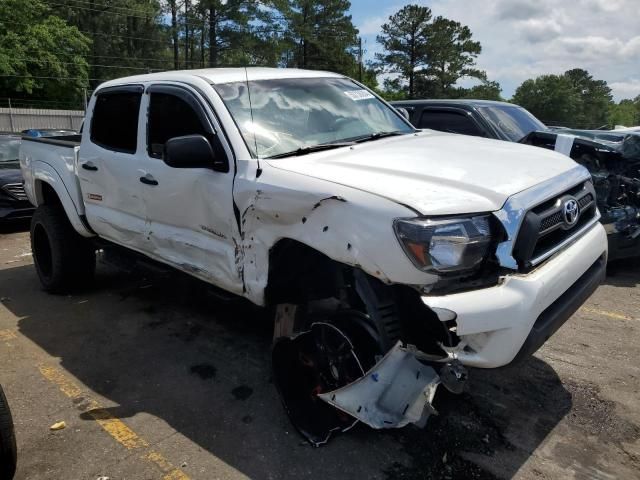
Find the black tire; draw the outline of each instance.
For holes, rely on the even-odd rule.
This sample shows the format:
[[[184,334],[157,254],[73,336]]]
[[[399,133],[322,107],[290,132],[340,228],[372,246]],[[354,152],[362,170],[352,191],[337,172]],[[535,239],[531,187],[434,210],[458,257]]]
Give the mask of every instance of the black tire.
[[[375,365],[376,360],[393,347],[400,337],[401,331],[400,318],[392,289],[381,282],[355,270],[352,285],[347,292],[350,308],[333,310],[334,305],[330,302],[326,311],[321,300],[317,310],[311,303],[298,304],[292,320],[297,336],[276,338],[272,353],[273,379],[286,412],[293,426],[314,446],[320,446],[328,441],[333,432],[345,432],[355,425],[356,419],[315,397],[319,394],[337,389],[355,380]],[[351,347],[351,351],[361,369],[358,375],[353,375],[353,368],[344,375],[341,362],[331,360],[331,345],[324,343],[322,336],[316,338],[314,328],[320,325],[332,326]],[[344,360],[345,356],[341,354],[333,357]]]
[[[94,276],[96,262],[95,249],[90,241],[78,234],[73,228],[61,206],[45,205],[38,206],[31,221],[31,245],[35,267],[41,282],[45,290],[51,293],[66,293],[85,286],[90,283]]]
[[[14,430],[11,413],[9,409],[8,402],[0,385],[0,480],[11,480],[14,476],[17,463],[17,450]]]

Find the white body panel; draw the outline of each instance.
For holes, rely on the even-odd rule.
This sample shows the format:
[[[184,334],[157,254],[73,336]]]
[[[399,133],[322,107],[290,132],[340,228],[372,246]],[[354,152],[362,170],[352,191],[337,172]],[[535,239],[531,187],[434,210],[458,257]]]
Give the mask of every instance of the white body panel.
[[[271,166],[350,186],[386,197],[411,207],[425,215],[447,215],[494,211],[500,209],[508,197],[544,181],[562,174],[576,166],[572,160],[556,153],[518,144],[474,137],[465,137],[433,131],[425,131],[410,137],[395,137],[304,157],[295,157],[270,161]]]
[[[499,367],[510,363],[518,352],[540,314],[555,301],[589,269],[606,250],[606,234],[602,225],[598,223],[586,234],[554,259],[527,275],[506,276],[502,284],[485,289],[443,296],[423,296],[423,302],[430,307],[450,309],[457,313],[457,333],[466,344],[473,348],[473,353],[461,350],[456,354],[463,364],[485,368]]]
[[[160,159],[149,156],[145,145],[147,122],[143,114],[144,124],[139,129],[139,158],[140,172],[159,182],[156,186],[139,183],[143,200],[147,225],[145,232],[146,240],[143,251],[152,253],[153,257],[236,294],[243,294],[242,272],[236,259],[239,234],[233,212],[233,169],[225,173],[203,168],[193,168],[183,169],[170,167]],[[214,114],[195,90],[190,89],[191,93],[199,98],[209,117],[214,120]],[[148,110],[149,95],[143,95],[141,109],[143,113]],[[170,81],[162,85],[173,85]]]
[[[61,147],[25,140],[22,144],[20,151],[20,161],[26,193],[31,203],[37,207],[43,200],[42,187],[43,183],[50,185],[58,196],[73,227],[82,235],[88,237],[94,235],[83,222],[81,216],[85,215],[85,208],[79,184],[77,173],[77,163],[79,147]]]
[[[163,262],[262,305],[268,278],[270,249],[281,239],[297,240],[342,263],[352,265],[385,282],[422,287],[434,284],[439,277],[416,268],[402,249],[393,231],[393,220],[421,215],[449,215],[499,211],[510,196],[576,170],[576,163],[562,155],[542,149],[496,141],[431,132],[425,132],[291,158],[260,160],[251,157],[233,120],[211,83],[271,78],[334,77],[331,73],[270,69],[225,69],[149,74],[107,82],[103,87],[137,83],[146,87],[156,84],[179,84],[189,89],[199,100],[229,155],[230,171],[226,173],[207,169],[175,169],[146,153],[148,95],[143,95],[138,125],[137,154],[116,153],[92,144],[86,127],[78,159],[65,158],[59,147],[40,148],[36,143],[26,141],[20,155],[29,197],[37,205],[37,180],[44,177],[56,189],[75,228],[84,235],[91,235],[78,216],[84,214],[96,234]],[[599,223],[587,234],[528,275],[505,276],[500,286],[452,295],[423,297],[429,306],[449,309],[459,313],[459,334],[477,349],[475,355],[460,355],[464,364],[493,367],[508,363],[518,350],[539,313],[571,285],[606,249],[606,238]],[[159,185],[143,185],[138,178],[149,174]],[[88,172],[79,166],[88,161],[99,168]],[[92,98],[85,126],[91,125]]]
[[[86,134],[81,145],[81,153],[78,165],[78,175],[85,204],[87,219],[93,230],[99,235],[114,242],[129,246],[137,250],[144,250],[145,234],[147,229],[142,185],[138,178],[145,175],[140,162],[141,155],[110,151],[92,143]],[[88,171],[81,167],[86,163],[96,167],[98,171]]]

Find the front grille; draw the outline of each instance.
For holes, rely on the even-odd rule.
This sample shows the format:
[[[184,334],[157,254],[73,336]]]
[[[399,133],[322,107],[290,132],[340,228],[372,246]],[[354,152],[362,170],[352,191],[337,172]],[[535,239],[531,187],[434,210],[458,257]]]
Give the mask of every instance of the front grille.
[[[581,230],[585,226],[593,221],[597,215],[595,199],[595,192],[591,181],[586,181],[551,198],[530,209],[526,214],[514,245],[513,254],[521,269],[527,270],[543,261],[558,247],[567,241],[571,241]],[[565,211],[565,207],[571,200],[575,200],[578,207],[578,213],[574,223],[570,224],[570,216]]]
[[[16,183],[12,184],[7,184],[2,187],[4,191],[14,198],[18,200],[27,200],[28,198],[25,191],[23,184]]]

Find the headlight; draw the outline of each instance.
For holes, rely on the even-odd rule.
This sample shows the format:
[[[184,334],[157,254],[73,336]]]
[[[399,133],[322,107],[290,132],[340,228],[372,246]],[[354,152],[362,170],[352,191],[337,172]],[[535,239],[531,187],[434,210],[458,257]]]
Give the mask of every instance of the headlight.
[[[490,226],[490,219],[488,215],[463,218],[437,219],[399,219],[394,222],[394,228],[397,236],[406,253],[415,265],[420,269],[426,271],[434,270],[443,273],[470,270],[479,265],[487,255],[492,238]]]

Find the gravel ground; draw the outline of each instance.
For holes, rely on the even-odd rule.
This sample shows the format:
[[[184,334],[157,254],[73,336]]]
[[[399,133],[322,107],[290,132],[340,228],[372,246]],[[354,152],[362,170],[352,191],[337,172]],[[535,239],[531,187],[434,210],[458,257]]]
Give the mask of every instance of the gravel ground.
[[[410,428],[379,432],[361,426],[335,438],[324,448],[312,449],[291,429],[272,384],[269,366],[271,327],[267,314],[243,301],[215,298],[195,282],[175,275],[136,276],[100,266],[96,284],[81,295],[51,296],[42,292],[32,264],[28,235],[21,224],[0,229],[0,379],[13,411],[19,447],[18,479],[163,479],[170,480],[255,478],[259,479],[350,478],[395,479],[499,478],[542,479],[573,478],[640,479],[640,262],[626,262],[610,267],[607,280],[587,303],[537,354],[519,368],[494,371],[474,370],[465,393],[457,397],[440,390],[435,400],[439,415],[431,417],[425,429]],[[49,426],[63,420],[67,427],[53,432]]]

